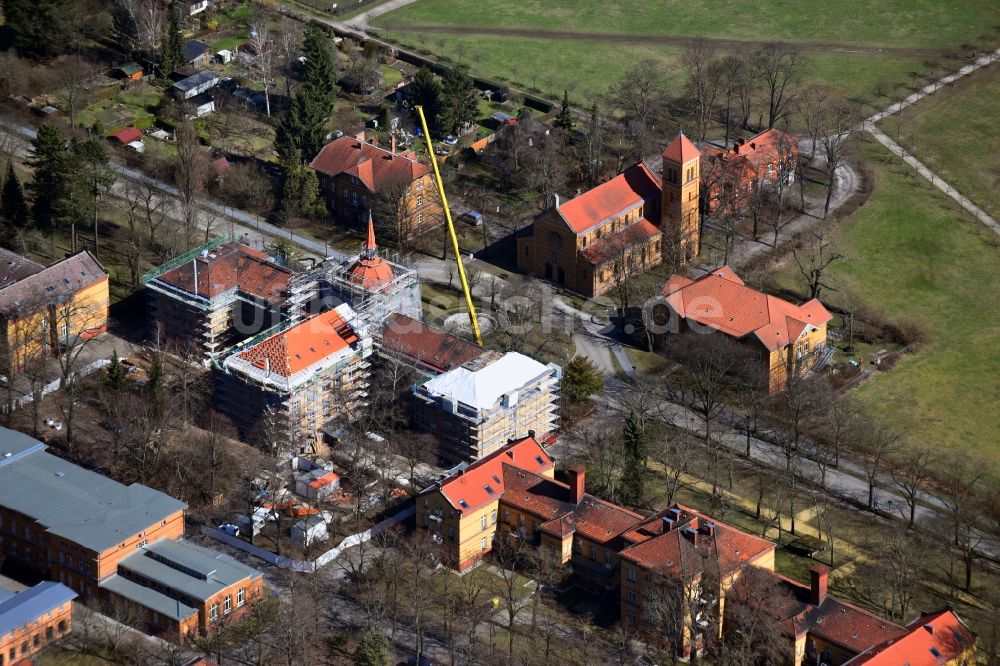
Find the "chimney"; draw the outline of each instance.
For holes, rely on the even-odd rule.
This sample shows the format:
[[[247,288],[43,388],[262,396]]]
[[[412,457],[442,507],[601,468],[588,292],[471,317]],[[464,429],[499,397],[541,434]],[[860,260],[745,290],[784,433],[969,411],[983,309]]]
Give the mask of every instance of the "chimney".
[[[528,432],[528,437],[532,439],[536,438],[535,437],[535,431],[529,429]]]
[[[560,198],[558,194],[559,193],[553,193],[552,198],[552,207],[557,209],[560,205]]]
[[[585,491],[585,467],[582,465],[576,465],[568,469],[570,479],[569,483],[570,487],[571,502],[576,505],[581,501]]]
[[[827,594],[829,568],[821,564],[815,564],[810,570],[810,592],[811,590],[810,600],[813,605],[819,605],[823,603]]]
[[[396,136],[393,132],[391,135],[390,153],[395,154],[397,150],[397,140]]]

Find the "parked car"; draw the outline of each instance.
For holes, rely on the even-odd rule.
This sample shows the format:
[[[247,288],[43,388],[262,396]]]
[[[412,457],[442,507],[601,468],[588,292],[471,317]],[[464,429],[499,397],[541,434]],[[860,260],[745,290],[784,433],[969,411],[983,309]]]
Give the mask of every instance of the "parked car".
[[[219,525],[219,529],[230,536],[238,536],[239,532],[239,528],[237,525],[230,523]]]
[[[469,210],[462,214],[459,219],[474,226],[479,226],[483,224],[484,218],[482,213],[474,210]]]

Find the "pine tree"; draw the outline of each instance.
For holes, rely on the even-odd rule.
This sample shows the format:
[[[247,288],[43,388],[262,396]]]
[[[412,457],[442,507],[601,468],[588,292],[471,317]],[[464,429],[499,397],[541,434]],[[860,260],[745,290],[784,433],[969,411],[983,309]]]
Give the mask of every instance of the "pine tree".
[[[462,126],[475,120],[478,114],[478,94],[473,80],[464,66],[458,66],[448,71],[444,78],[441,95],[441,125],[443,129],[453,134],[457,134]]]
[[[64,36],[65,30],[62,19],[70,8],[70,0],[5,0],[3,7],[6,28],[10,31],[14,46],[19,54],[43,59],[54,54],[58,46],[63,45],[69,40],[56,38]]]
[[[120,392],[124,389],[126,381],[126,374],[125,369],[119,358],[115,349],[104,380],[105,387],[109,390],[116,393]]]
[[[148,379],[146,387],[147,391],[153,396],[159,396],[163,386],[164,378],[163,354],[159,352],[154,352],[152,357],[151,364],[148,374]]]
[[[641,422],[634,411],[630,411],[625,421],[623,432],[623,446],[626,458],[621,485],[621,498],[624,503],[632,505],[638,504],[642,499],[644,491],[644,475],[646,464],[646,456],[645,437]]]
[[[9,163],[2,190],[2,208],[0,208],[0,215],[5,223],[17,229],[24,229],[30,223],[30,213],[21,184],[17,176],[12,163]]]
[[[372,629],[365,629],[354,655],[354,662],[356,666],[390,666],[391,661],[388,641],[383,635]]]
[[[336,79],[337,69],[329,38],[323,31],[315,27],[310,27],[305,31],[304,46],[306,62],[303,75],[302,89],[293,97],[290,108],[280,122],[276,131],[275,148],[281,161],[287,165],[296,159],[299,163],[308,162],[324,147],[326,136],[326,122],[333,110],[337,92]]]
[[[568,91],[564,91],[564,95],[560,111],[555,121],[555,126],[568,131],[574,126],[570,104],[568,96]]]
[[[27,162],[33,169],[33,177],[27,188],[32,200],[32,214],[37,225],[47,231],[54,230],[64,208],[64,202],[68,194],[67,175],[69,168],[69,153],[65,138],[59,129],[52,125],[44,124],[38,128],[36,137],[32,142],[32,150]]]
[[[302,89],[312,103],[316,105],[323,118],[328,117],[332,111],[337,92],[337,68],[329,37],[325,32],[314,26],[310,26],[305,32],[303,45],[306,59],[303,75],[303,84]]]
[[[185,49],[182,37],[180,23],[180,13],[178,8],[172,4],[170,8],[167,24],[161,47],[160,70],[161,77],[167,78],[174,70],[184,65],[185,61]]]
[[[440,117],[442,105],[441,101],[442,91],[441,83],[429,68],[423,67],[415,74],[413,85],[415,104],[422,106],[431,133],[440,131],[441,121]]]
[[[578,355],[573,357],[564,369],[563,379],[561,384],[562,394],[572,402],[581,402],[602,391],[604,386],[603,376],[595,364],[586,357]]]

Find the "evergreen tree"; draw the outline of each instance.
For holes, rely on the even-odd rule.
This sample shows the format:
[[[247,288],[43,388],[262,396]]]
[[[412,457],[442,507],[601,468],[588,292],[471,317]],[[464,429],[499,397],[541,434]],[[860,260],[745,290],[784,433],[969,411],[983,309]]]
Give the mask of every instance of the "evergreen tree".
[[[415,75],[413,84],[415,104],[422,106],[430,132],[439,132],[441,127],[442,87],[438,78],[430,69],[423,67]]]
[[[356,666],[391,666],[389,644],[386,638],[380,633],[372,629],[365,629],[354,655],[354,662]]]
[[[163,356],[161,352],[154,352],[151,361],[151,365],[148,374],[148,381],[146,387],[149,394],[155,397],[159,396],[163,388],[164,374]]]
[[[161,46],[160,73],[162,77],[166,78],[176,69],[185,64],[185,46],[183,42],[180,23],[180,10],[171,3],[167,24]]]
[[[630,411],[625,421],[623,432],[623,446],[626,458],[621,485],[621,498],[623,502],[634,506],[642,500],[644,489],[644,475],[646,464],[646,458],[645,435],[640,420],[634,411]]]
[[[564,95],[560,111],[555,120],[555,126],[568,131],[574,126],[568,94],[568,91],[564,91]]]
[[[562,394],[572,402],[581,402],[602,391],[604,386],[603,376],[597,366],[585,356],[578,355],[573,357],[564,369],[563,379],[561,384]]]
[[[0,215],[5,223],[15,228],[22,229],[28,225],[30,220],[30,213],[21,184],[17,176],[12,163],[9,163],[2,190],[2,208],[0,208]]]
[[[337,68],[329,36],[323,30],[311,25],[305,32],[303,45],[306,59],[303,75],[303,84],[302,89],[311,103],[315,104],[319,113],[325,118],[329,116],[332,111],[337,92]]]
[[[38,128],[36,137],[32,142],[32,151],[27,161],[34,171],[28,190],[32,200],[32,214],[37,225],[48,232],[56,227],[68,193],[67,182],[67,175],[69,167],[69,153],[65,138],[59,129],[52,125],[44,124]]]
[[[120,392],[125,388],[126,378],[126,374],[125,369],[119,358],[115,349],[104,380],[105,387],[109,390],[116,393]]]
[[[306,29],[304,40],[305,62],[302,89],[293,97],[289,111],[285,114],[276,131],[275,148],[282,162],[289,165],[295,158],[300,162],[309,162],[322,149],[326,139],[326,121],[332,113],[337,91],[336,82],[337,69],[329,38],[323,31],[315,27]]]
[[[45,58],[55,54],[57,45],[64,44],[64,40],[59,39],[64,28],[63,20],[71,6],[70,0],[4,0],[3,7],[5,25],[12,35],[13,45],[20,54],[36,58]]]
[[[473,80],[464,66],[458,66],[448,71],[444,78],[441,96],[441,125],[444,130],[457,135],[463,125],[475,121],[478,115],[478,94]]]

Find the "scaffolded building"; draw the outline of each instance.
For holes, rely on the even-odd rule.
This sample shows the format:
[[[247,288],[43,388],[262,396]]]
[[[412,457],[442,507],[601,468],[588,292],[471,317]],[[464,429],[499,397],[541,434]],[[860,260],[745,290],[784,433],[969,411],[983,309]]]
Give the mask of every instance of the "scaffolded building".
[[[372,352],[372,340],[366,323],[346,304],[296,323],[289,320],[214,357],[213,374],[216,407],[230,418],[244,435],[259,434],[266,430],[281,431],[302,448],[308,448],[324,425],[337,418],[351,418],[366,404],[368,381],[368,359]]]
[[[513,439],[534,436],[540,440],[557,429],[558,409],[557,402],[562,370],[556,363],[545,365],[519,353],[511,352],[502,355],[488,352],[463,365],[413,386],[415,426],[420,430],[436,433],[443,443],[442,455],[446,460],[460,462],[476,460],[497,450]]]
[[[258,250],[220,237],[152,270],[143,277],[147,295],[150,337],[160,344],[173,343],[194,348],[207,357],[286,320],[295,313],[302,312],[311,295],[301,283],[293,283],[294,272]]]

